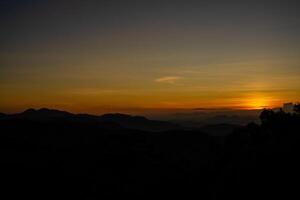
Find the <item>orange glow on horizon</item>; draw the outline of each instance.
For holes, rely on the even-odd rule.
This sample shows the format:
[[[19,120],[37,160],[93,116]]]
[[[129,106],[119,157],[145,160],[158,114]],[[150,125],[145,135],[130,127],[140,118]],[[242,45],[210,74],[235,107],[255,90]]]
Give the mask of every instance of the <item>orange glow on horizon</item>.
[[[258,109],[271,108],[276,106],[277,105],[272,98],[261,95],[255,95],[253,96],[248,98],[244,100],[244,103],[242,103],[244,108],[247,109],[251,110],[252,109]]]

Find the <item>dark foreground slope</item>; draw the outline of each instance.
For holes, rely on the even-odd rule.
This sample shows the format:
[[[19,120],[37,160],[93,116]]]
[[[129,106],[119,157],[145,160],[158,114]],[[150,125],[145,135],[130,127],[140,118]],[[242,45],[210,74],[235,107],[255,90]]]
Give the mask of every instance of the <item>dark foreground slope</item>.
[[[214,137],[195,131],[183,131],[178,130],[161,132],[149,132],[124,128],[113,123],[85,120],[66,120],[62,118],[54,120],[42,120],[14,117],[2,117],[0,121],[1,178],[2,188],[2,195],[7,194],[12,198],[18,196],[42,199],[49,198],[61,198],[100,199],[104,197],[169,197],[195,197],[205,199],[222,199],[226,198],[237,199],[268,199],[279,196],[285,198],[297,194],[299,175],[299,163],[300,120],[299,115],[280,112],[264,111],[261,115],[262,125],[251,124],[236,130],[225,138]]]

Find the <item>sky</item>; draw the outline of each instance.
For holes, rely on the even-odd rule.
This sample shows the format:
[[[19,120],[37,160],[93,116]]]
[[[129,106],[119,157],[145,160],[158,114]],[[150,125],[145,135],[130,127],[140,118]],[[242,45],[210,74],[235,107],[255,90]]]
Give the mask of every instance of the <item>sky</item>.
[[[175,0],[169,1],[152,1],[78,0],[69,1],[59,0],[0,0],[0,112],[18,112],[30,107],[36,108],[47,107],[77,112],[99,113],[110,112],[123,112],[182,109],[213,108],[253,109],[278,106],[285,102],[298,102],[300,97],[300,2],[284,0],[262,1],[218,1],[214,0],[204,1]]]

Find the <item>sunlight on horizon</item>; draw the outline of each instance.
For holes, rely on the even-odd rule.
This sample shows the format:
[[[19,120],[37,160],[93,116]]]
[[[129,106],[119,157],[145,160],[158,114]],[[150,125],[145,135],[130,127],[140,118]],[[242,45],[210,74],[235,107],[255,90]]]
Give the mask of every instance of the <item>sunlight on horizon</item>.
[[[274,104],[270,98],[262,95],[255,95],[252,97],[250,97],[244,100],[244,105],[245,109],[249,110],[254,109],[275,108],[274,107],[279,105]]]
[[[246,8],[242,2],[229,2],[217,4],[209,1],[205,7],[201,1],[171,3],[167,1],[160,1],[156,4],[151,1],[134,1],[121,4],[108,0],[106,6],[97,1],[75,1],[70,8],[57,1],[31,1],[29,8],[25,3],[16,6],[18,0],[7,4],[10,9],[0,6],[0,16],[4,19],[0,36],[0,112],[10,112],[21,111],[31,107],[35,108],[46,107],[77,112],[99,113],[104,112],[129,112],[133,110],[151,110],[182,109],[193,110],[198,108],[211,109],[225,108],[234,109],[255,109],[279,107],[286,102],[297,102],[300,98],[300,54],[299,41],[300,30],[296,25],[300,23],[299,11],[290,5],[284,7],[268,3],[260,9],[255,9],[265,4],[252,2],[248,5],[254,5],[253,9]]]

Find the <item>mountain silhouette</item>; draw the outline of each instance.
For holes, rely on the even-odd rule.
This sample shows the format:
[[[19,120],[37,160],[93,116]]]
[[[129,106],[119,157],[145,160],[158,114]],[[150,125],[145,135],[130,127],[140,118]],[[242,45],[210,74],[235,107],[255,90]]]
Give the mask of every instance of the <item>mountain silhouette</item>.
[[[23,112],[19,114],[16,114],[15,117],[19,117],[34,120],[43,120],[66,119],[75,117],[75,115],[65,111],[56,110],[54,109],[42,108],[37,110],[35,109],[28,109]]]
[[[263,110],[260,116],[261,124],[251,123],[247,125],[234,127],[223,124],[203,127],[192,130],[171,130],[156,132],[145,131],[140,129],[154,129],[169,126],[168,122],[155,121],[139,116],[134,116],[117,113],[99,116],[84,114],[74,114],[62,111],[43,108],[38,110],[30,109],[18,114],[8,115],[0,114],[0,139],[1,193],[15,197],[19,194],[27,197],[48,197],[55,198],[59,197],[87,199],[99,199],[107,197],[155,197],[160,196],[174,198],[178,197],[189,199],[196,197],[203,199],[271,199],[277,197],[284,199],[292,199],[298,194],[298,185],[294,182],[300,179],[298,158],[300,150],[299,146],[300,140],[300,109],[294,113],[286,113],[282,111]],[[219,135],[221,130],[229,133]],[[206,134],[210,131],[215,134]]]
[[[8,116],[7,115],[3,113],[0,113],[0,118],[4,118]]]
[[[32,108],[20,113],[9,115],[4,114],[0,115],[1,118],[14,119],[23,119],[27,120],[44,122],[51,121],[65,121],[81,123],[92,123],[96,124],[100,126],[102,125],[108,128],[107,124],[110,124],[111,128],[121,127],[123,128],[140,130],[149,131],[159,131],[174,130],[182,128],[179,125],[172,123],[164,121],[150,120],[145,117],[141,116],[133,116],[126,114],[117,113],[113,113],[105,114],[100,116],[87,114],[74,114],[69,112],[52,109],[45,108],[37,109],[32,109]]]
[[[99,120],[105,122],[109,121],[111,122],[115,122],[126,128],[130,128],[134,129],[152,131],[160,131],[173,130],[180,129],[179,125],[168,122],[155,120],[150,120],[142,116],[133,116],[125,114],[116,113],[114,114],[105,114],[99,117]]]

